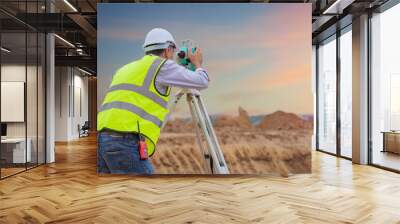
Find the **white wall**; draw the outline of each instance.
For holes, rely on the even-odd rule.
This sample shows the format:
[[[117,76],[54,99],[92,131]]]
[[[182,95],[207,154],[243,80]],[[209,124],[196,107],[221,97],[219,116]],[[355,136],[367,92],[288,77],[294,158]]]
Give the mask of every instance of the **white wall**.
[[[71,131],[71,135],[75,138],[79,137],[78,128],[77,129],[78,124],[83,125],[85,121],[88,121],[88,77],[86,76],[84,77],[75,73],[74,78],[74,93],[72,93],[76,95],[73,96],[74,100],[74,108],[72,108],[72,116],[71,125],[72,129]]]
[[[68,104],[69,98],[69,91],[70,77],[67,72],[69,71],[67,67],[56,67],[55,70],[55,141],[68,141],[68,132],[69,102]]]
[[[56,85],[55,98],[55,139],[57,141],[67,141],[79,138],[78,125],[83,125],[88,119],[88,78],[76,68],[66,67],[56,67],[56,80],[55,87]]]
[[[25,65],[14,65],[11,64],[7,65],[1,65],[1,81],[11,81],[26,82],[25,78],[26,74],[26,68],[28,73],[29,74],[36,73],[36,67],[30,66],[25,67]],[[25,137],[25,122],[7,122],[7,137]],[[36,89],[28,88],[27,97],[28,97],[27,102],[28,104],[34,101],[33,97],[36,99]],[[36,124],[36,113],[27,113],[28,122],[35,121]],[[36,81],[29,80],[29,85],[36,85]],[[28,124],[28,128],[33,127],[33,124]],[[36,108],[36,103],[35,105],[27,105],[32,107],[33,106]],[[7,108],[0,108],[3,110],[7,110]],[[34,92],[30,92],[30,90],[33,91]],[[36,125],[35,128],[36,130]]]

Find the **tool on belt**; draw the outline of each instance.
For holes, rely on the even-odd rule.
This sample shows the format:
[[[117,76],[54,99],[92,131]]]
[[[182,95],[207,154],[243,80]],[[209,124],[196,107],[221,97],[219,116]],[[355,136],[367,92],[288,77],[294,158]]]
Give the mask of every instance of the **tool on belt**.
[[[147,146],[145,141],[145,137],[140,134],[140,130],[139,121],[137,121],[138,129],[138,134],[139,138],[138,143],[138,148],[141,161],[142,160],[147,160],[148,158]]]

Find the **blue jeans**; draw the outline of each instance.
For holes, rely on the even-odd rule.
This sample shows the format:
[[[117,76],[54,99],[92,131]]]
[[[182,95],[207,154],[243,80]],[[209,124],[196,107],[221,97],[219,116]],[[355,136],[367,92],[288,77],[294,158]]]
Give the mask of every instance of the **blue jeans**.
[[[98,135],[98,140],[97,163],[98,173],[125,174],[151,174],[154,172],[153,168],[151,164],[148,160],[141,160],[139,155],[138,146],[138,134],[127,134],[123,135],[118,133],[113,134],[112,132],[100,132]]]

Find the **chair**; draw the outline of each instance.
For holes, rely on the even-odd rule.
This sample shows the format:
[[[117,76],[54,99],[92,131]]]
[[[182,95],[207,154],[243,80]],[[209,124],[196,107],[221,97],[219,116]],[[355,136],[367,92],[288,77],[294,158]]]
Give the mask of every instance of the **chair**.
[[[79,138],[84,137],[90,136],[89,135],[90,124],[89,121],[85,121],[85,122],[81,127],[78,123],[78,126]]]

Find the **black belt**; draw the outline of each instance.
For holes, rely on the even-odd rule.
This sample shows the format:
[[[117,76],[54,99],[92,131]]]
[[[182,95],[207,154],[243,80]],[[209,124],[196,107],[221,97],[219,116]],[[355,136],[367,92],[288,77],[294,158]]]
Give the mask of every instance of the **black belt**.
[[[100,131],[100,133],[104,133],[118,136],[138,136],[138,133],[132,132],[120,132],[109,129],[104,129]]]

